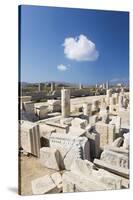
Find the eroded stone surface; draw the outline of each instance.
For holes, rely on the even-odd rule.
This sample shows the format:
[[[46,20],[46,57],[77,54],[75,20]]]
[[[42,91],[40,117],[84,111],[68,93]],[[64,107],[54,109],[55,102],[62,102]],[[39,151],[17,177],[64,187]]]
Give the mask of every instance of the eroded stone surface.
[[[45,147],[44,147],[40,149],[40,161],[42,165],[48,168],[54,169],[56,170],[60,170],[61,166],[62,166],[62,162],[63,162],[61,159],[60,152],[57,150],[53,148]]]

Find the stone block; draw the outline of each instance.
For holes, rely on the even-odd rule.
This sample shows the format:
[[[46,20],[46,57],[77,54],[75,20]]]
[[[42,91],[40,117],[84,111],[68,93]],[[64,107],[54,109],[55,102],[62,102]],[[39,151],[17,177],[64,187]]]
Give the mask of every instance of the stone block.
[[[39,125],[36,124],[31,122],[26,121],[22,121],[22,124],[20,126],[20,145],[25,151],[34,155],[38,157],[39,157],[40,151],[40,136]]]
[[[114,140],[114,142],[110,145],[114,147],[118,147],[122,146],[123,140],[123,138],[122,137],[118,137],[118,138]]]
[[[128,168],[129,166],[128,160],[128,156],[115,152],[107,150],[104,150],[101,155],[100,160],[106,161],[105,162],[110,164],[116,166],[124,168]]]
[[[80,158],[90,160],[90,145],[88,139],[85,137],[76,137],[69,134],[52,133],[51,137],[50,138],[50,147],[53,147],[57,149],[60,153],[64,161],[65,167],[65,168],[69,170],[72,163],[73,159]]]
[[[55,184],[58,188],[62,188],[62,177],[60,173],[58,172],[54,173],[51,175],[51,177],[52,179]]]
[[[116,166],[108,163],[102,160],[94,159],[94,164],[99,167],[104,169],[110,172],[126,178],[129,178],[129,169],[128,169],[121,167]]]
[[[129,149],[129,133],[125,133],[124,135],[124,139],[123,148],[128,149]]]
[[[110,143],[111,145],[114,140],[116,136],[115,133],[115,125],[106,124],[102,122],[97,122],[95,126],[95,128],[97,132],[98,134],[99,132],[100,138],[100,148],[103,149],[107,144],[109,145]]]
[[[40,161],[43,166],[48,168],[58,170],[62,169],[63,163],[62,159],[61,161],[61,156],[58,150],[54,149],[55,148],[44,147],[40,149]]]
[[[23,108],[26,112],[33,113],[34,113],[34,103],[31,101],[25,101],[27,102],[23,102]]]
[[[44,176],[40,178],[38,178],[34,180],[31,182],[32,186],[32,193],[37,195],[49,193],[58,193],[60,191],[57,187],[53,180],[52,180],[51,176],[47,175],[45,176]]]
[[[71,122],[72,127],[80,128],[85,129],[88,124],[87,120],[78,118],[74,118]]]

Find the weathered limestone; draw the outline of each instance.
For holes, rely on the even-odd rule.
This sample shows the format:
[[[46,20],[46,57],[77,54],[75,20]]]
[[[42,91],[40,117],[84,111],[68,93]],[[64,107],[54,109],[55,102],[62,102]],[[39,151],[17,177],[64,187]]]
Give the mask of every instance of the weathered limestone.
[[[112,151],[118,153],[122,154],[128,157],[129,155],[129,150],[124,148],[122,147],[124,146],[119,147],[115,147],[111,145],[112,146],[106,146],[105,149],[106,150]]]
[[[61,125],[69,125],[70,126],[73,119],[72,117],[67,117],[69,118],[61,118],[60,121]]]
[[[120,189],[122,184],[122,180],[121,178],[102,169],[97,169],[95,165],[93,163],[86,160],[77,159],[72,163],[71,170],[74,174],[80,175],[80,177],[84,177],[86,179],[94,181],[94,182],[103,184],[109,189]]]
[[[61,169],[63,165],[62,160],[60,154],[61,153],[57,150],[53,148],[45,147],[44,147],[40,149],[40,161],[42,165],[48,168],[55,169],[55,170],[59,170]]]
[[[77,159],[73,161],[70,169],[71,171],[72,172],[81,176],[89,176],[92,172],[93,169],[95,169],[95,165],[91,162],[87,160],[83,160],[79,158],[77,158]]]
[[[35,111],[36,115],[40,118],[38,119],[42,119],[46,117],[48,113],[48,106],[45,106],[39,105],[35,107]]]
[[[121,118],[118,116],[112,116],[112,118],[110,122],[110,124],[114,124],[115,126],[115,132],[118,133],[120,132],[121,126]]]
[[[62,188],[62,178],[60,173],[58,172],[54,173],[51,175],[51,177],[52,179],[55,184],[56,184],[57,188],[60,188],[58,189]]]
[[[111,105],[115,105],[116,104],[116,100],[115,97],[111,96],[109,99],[109,104]]]
[[[118,104],[119,98],[119,93],[114,93],[115,103]]]
[[[65,172],[62,177],[63,183],[63,192],[75,192],[88,191],[105,190],[120,189],[122,184],[121,182],[122,182],[121,178],[114,175],[106,171],[101,169],[97,170],[89,169],[85,168],[84,167],[85,171],[80,168],[79,169],[78,171],[69,172]],[[82,166],[83,168],[83,163]],[[77,167],[79,167],[78,165]]]
[[[50,126],[55,128],[56,130],[56,132],[62,133],[62,134],[70,132],[69,131],[69,125],[64,124],[51,121],[46,121],[45,123]]]
[[[107,97],[108,98],[112,96],[112,90],[111,89],[107,89],[106,93]]]
[[[39,125],[37,125],[31,122],[26,121],[22,121],[21,125],[20,126],[20,145],[24,150],[25,151],[28,153],[30,153],[38,157],[39,157],[40,151],[40,136]]]
[[[102,118],[102,122],[106,124],[110,123],[109,122],[109,113],[106,109],[105,112],[103,112],[101,116]]]
[[[61,103],[62,113],[62,117],[69,117],[70,113],[70,90],[68,89],[62,89],[61,92]]]
[[[123,110],[124,106],[123,99],[124,101],[124,96],[120,94],[119,97],[118,103],[119,107],[119,110]]]
[[[100,135],[97,133],[92,132],[88,132],[87,131],[86,136],[89,140],[90,144],[90,152],[91,160],[95,159],[93,158],[98,158],[100,153]]]
[[[118,147],[122,146],[123,140],[123,138],[122,137],[118,137],[118,138],[114,140],[114,142],[110,145],[114,147]]]
[[[112,90],[111,89],[107,89],[106,92],[106,104],[109,105],[110,101],[110,97],[112,97]]]
[[[98,134],[99,132],[100,136],[100,148],[102,149],[108,144],[112,144],[113,140],[114,142],[115,136],[115,125],[106,124],[102,122],[97,122],[95,128]]]
[[[32,101],[31,100],[31,98],[33,97],[29,96],[20,96],[20,101],[21,103],[26,102]]]
[[[101,103],[97,100],[93,100],[92,103],[92,111],[94,112],[98,111],[99,107],[99,103]]]
[[[87,120],[78,118],[74,118],[71,122],[72,127],[76,127],[77,129],[80,128],[85,129],[88,123]]]
[[[106,170],[110,172],[121,176],[127,178],[129,178],[129,170],[125,168],[116,166],[110,164],[105,162],[106,161],[95,159],[94,160],[94,164],[97,164],[95,165]]]
[[[49,136],[54,132],[56,132],[56,129],[53,127],[51,127],[44,123],[39,123],[40,135],[40,137],[45,137],[43,138],[49,139]]]
[[[106,186],[91,179],[88,180],[81,176],[81,177],[78,175],[71,172],[65,172],[62,177],[63,183],[63,193],[70,192],[83,192],[99,190],[105,190],[106,188]]]
[[[110,89],[109,88],[109,82],[107,80],[106,85],[106,90]]]
[[[46,101],[48,102],[48,110],[51,112],[60,112],[61,110],[61,101],[59,100],[50,100]]]
[[[31,101],[25,101],[27,102],[23,102],[23,108],[26,112],[33,113],[34,113],[34,103]]]
[[[53,176],[51,176],[47,175],[40,178],[38,178],[34,180],[31,182],[32,186],[32,193],[37,195],[49,193],[58,193],[62,190],[57,187],[58,185],[55,184],[57,183],[53,181],[56,180],[52,177],[54,177],[54,173]],[[59,173],[58,176],[60,176]]]
[[[65,168],[69,170],[73,160],[79,158],[90,160],[90,145],[88,139],[85,137],[78,137],[72,136],[69,134],[53,133],[50,138],[50,147],[52,148],[56,148],[60,153],[64,161]]]
[[[79,128],[78,129],[75,127],[73,127],[71,126],[68,133],[69,134],[76,137],[83,136],[85,136],[87,132],[87,130]]]
[[[92,104],[90,103],[91,104],[85,103],[83,105],[83,114],[86,116],[90,116],[91,114],[91,112]]]
[[[41,140],[41,147],[49,147],[49,141],[50,135],[54,132],[56,132],[56,129],[53,127],[51,127],[43,123],[39,123],[40,136]]]
[[[129,133],[125,133],[124,135],[124,139],[123,148],[124,148],[129,150]]]
[[[121,119],[121,128],[124,128],[129,129],[130,127],[130,119],[129,110],[124,109],[126,110],[122,110],[120,111],[119,109],[118,115]]]
[[[51,82],[51,91],[52,93],[55,89],[55,83],[53,82]]]
[[[41,83],[38,83],[38,92],[41,92]]]
[[[83,86],[80,82],[79,84],[79,89],[82,89],[83,87]]]
[[[95,124],[98,120],[98,116],[96,115],[92,115],[94,116],[90,116],[89,119],[89,124],[93,126],[95,125]]]
[[[123,168],[128,168],[129,166],[128,160],[128,156],[115,152],[108,150],[104,150],[101,155],[100,160],[105,161],[105,162],[114,166],[117,166]]]

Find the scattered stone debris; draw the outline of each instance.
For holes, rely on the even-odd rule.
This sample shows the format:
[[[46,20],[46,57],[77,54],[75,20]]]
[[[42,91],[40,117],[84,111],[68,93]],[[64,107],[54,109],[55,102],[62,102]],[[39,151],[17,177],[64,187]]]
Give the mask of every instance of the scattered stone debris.
[[[31,181],[32,193],[35,194],[40,194],[66,192],[90,191],[101,190],[109,190],[129,187],[129,96],[123,89],[119,92],[115,92],[107,87],[106,95],[90,98],[92,97],[81,97],[80,100],[76,99],[70,99],[71,95],[69,89],[61,89],[61,100],[51,99],[43,103],[34,103],[31,96],[21,97],[21,113],[22,117],[19,126],[20,141],[19,142],[19,156],[35,156],[39,161],[42,168],[55,170],[55,173],[44,175],[37,178]],[[53,89],[53,85],[51,82],[51,92],[56,92]]]

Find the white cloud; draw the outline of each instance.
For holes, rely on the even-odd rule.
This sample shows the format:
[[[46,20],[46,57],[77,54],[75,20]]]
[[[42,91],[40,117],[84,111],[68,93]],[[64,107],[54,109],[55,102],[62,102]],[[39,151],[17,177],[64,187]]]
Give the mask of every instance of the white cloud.
[[[110,81],[113,82],[117,82],[122,80],[119,78],[114,78]]]
[[[65,71],[68,70],[68,66],[61,64],[57,66],[57,69],[61,71]]]
[[[65,39],[63,46],[64,46],[64,53],[66,56],[68,58],[72,60],[81,61],[93,61],[97,59],[99,55],[99,53],[96,49],[96,47],[94,43],[85,36],[85,35],[82,34],[78,37],[74,37],[76,38],[70,37]]]
[[[109,81],[112,82],[120,82],[123,81],[121,82],[125,81],[124,82],[129,80],[130,79],[125,77],[123,78],[114,78],[111,80]]]

